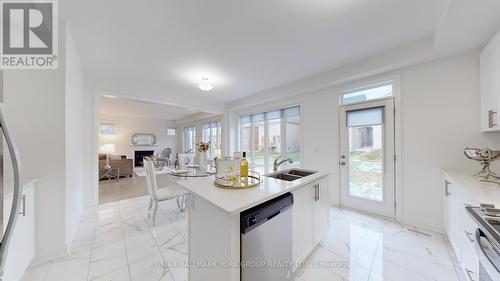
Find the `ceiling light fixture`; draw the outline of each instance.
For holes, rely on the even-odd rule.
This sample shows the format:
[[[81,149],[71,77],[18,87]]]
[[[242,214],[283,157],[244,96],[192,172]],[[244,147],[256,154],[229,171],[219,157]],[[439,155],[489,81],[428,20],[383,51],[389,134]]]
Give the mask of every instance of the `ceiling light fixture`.
[[[109,94],[104,94],[103,97],[109,98],[113,99],[117,97],[116,96]]]
[[[214,87],[213,83],[209,81],[209,79],[205,77],[201,77],[203,78],[197,83],[198,88],[202,90],[203,91],[209,91],[213,89]]]

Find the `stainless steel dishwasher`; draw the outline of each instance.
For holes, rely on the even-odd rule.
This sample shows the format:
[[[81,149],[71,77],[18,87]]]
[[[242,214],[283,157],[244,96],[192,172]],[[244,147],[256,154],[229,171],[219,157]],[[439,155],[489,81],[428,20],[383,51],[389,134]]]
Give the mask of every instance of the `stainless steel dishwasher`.
[[[290,280],[292,271],[292,214],[293,198],[292,194],[287,193],[241,213],[240,217],[241,221],[240,225],[241,229],[241,281],[281,281]]]

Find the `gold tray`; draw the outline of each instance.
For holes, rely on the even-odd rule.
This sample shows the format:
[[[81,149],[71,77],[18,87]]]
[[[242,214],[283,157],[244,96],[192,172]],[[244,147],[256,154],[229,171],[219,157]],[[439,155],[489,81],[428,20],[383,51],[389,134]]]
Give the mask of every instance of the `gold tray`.
[[[242,182],[240,176],[238,176],[238,180],[236,181],[232,181],[230,180],[225,177],[216,177],[214,183],[216,187],[227,190],[240,190],[251,189],[256,187],[260,185],[261,181],[260,174],[253,172],[249,171],[248,179],[246,182]],[[257,175],[250,175],[250,173],[253,173]]]

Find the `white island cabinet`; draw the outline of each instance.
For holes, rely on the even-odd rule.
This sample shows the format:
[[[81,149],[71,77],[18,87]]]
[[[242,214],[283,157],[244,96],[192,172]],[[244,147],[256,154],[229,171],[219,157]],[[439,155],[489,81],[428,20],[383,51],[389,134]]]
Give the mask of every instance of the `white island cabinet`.
[[[318,172],[309,176],[290,182],[267,177],[263,177],[260,186],[247,190],[231,191],[220,189],[214,186],[214,177],[185,180],[177,182],[190,192],[188,232],[189,236],[189,281],[209,280],[228,281],[240,281],[240,213],[253,207],[287,193],[291,193],[294,199],[292,224],[292,244],[293,262],[302,262],[318,244],[321,238],[327,233],[329,208],[328,199],[328,173]]]

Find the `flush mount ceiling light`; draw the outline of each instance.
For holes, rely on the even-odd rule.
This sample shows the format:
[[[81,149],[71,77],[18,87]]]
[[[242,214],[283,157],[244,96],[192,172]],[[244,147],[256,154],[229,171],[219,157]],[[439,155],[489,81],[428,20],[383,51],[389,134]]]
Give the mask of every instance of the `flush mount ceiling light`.
[[[210,80],[206,77],[202,77],[202,78],[197,84],[198,88],[202,90],[203,91],[209,91],[213,89],[214,88],[213,83],[209,81]]]
[[[103,97],[115,99],[113,98],[116,98],[116,96],[109,94],[104,94]]]

